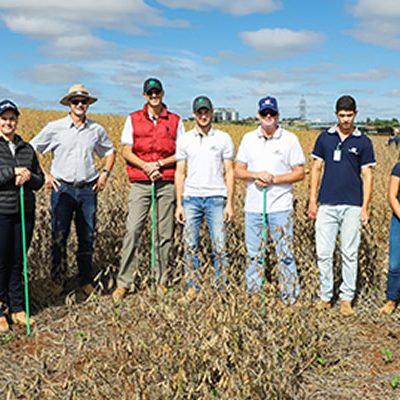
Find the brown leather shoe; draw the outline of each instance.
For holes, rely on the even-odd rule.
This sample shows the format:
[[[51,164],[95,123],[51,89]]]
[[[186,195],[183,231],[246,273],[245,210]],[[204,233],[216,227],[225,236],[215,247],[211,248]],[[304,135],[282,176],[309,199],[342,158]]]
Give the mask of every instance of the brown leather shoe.
[[[380,314],[384,314],[388,315],[392,314],[395,310],[396,306],[396,302],[391,300],[388,300],[384,306],[380,311]]]
[[[123,287],[118,287],[120,288],[115,289],[113,293],[112,294],[112,298],[115,304],[120,304],[124,298],[127,292],[127,289]]]
[[[351,301],[342,300],[340,304],[340,313],[344,316],[351,316],[355,314],[351,304]]]
[[[27,318],[25,311],[21,311],[16,313],[11,313],[11,322],[17,325],[26,326]],[[30,321],[30,326],[32,326],[36,324],[36,320],[31,317],[29,321]]]
[[[332,303],[321,300],[319,300],[315,306],[315,309],[318,311],[325,311],[331,309],[331,304]]]
[[[10,329],[8,322],[5,316],[1,316],[3,317],[0,317],[0,334],[5,334],[9,333]]]

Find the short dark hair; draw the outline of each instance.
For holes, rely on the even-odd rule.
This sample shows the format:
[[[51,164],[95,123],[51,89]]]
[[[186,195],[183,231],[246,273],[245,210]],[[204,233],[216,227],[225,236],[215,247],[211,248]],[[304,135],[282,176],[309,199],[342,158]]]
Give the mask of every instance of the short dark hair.
[[[344,95],[339,98],[336,103],[336,113],[342,110],[348,111],[352,111],[356,112],[357,111],[357,107],[355,99],[352,96],[348,95]]]

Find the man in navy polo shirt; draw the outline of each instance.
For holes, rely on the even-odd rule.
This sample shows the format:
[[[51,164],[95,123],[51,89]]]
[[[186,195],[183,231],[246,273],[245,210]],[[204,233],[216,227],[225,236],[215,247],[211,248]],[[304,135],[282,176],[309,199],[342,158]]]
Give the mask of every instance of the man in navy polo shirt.
[[[312,154],[314,160],[311,172],[310,193],[308,212],[309,218],[316,219],[316,241],[317,259],[320,272],[320,302],[317,307],[321,310],[330,308],[333,294],[333,257],[337,235],[340,230],[342,266],[342,283],[340,287],[340,310],[343,315],[350,315],[354,314],[351,303],[355,295],[358,263],[358,251],[360,240],[360,232],[361,224],[366,225],[369,219],[369,212],[368,207],[371,199],[373,175],[371,167],[375,165],[375,158],[371,140],[360,132],[353,124],[357,113],[356,102],[351,96],[342,96],[337,100],[336,107],[337,125],[321,133],[317,139]],[[320,178],[323,166],[324,171],[318,197],[317,195]]]

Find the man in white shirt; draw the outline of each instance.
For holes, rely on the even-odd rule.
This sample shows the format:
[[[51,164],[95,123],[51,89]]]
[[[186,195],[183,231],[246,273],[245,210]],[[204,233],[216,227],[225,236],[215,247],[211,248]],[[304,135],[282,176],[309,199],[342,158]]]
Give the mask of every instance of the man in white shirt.
[[[279,119],[278,101],[273,97],[268,96],[259,100],[259,107],[257,115],[261,125],[256,129],[244,135],[237,154],[235,169],[236,177],[247,182],[247,194],[245,204],[245,238],[248,255],[251,261],[246,271],[247,290],[251,292],[260,290],[262,283],[262,278],[265,274],[262,254],[264,250],[261,246],[264,221],[264,189],[266,192],[266,223],[273,239],[276,244],[276,252],[279,262],[279,270],[278,274],[282,299],[285,304],[294,304],[299,294],[299,287],[297,270],[292,251],[293,232],[292,219],[292,184],[304,178],[304,155],[297,137],[292,133],[280,127],[278,123]]]
[[[188,263],[186,282],[189,288],[188,295],[195,293],[201,282],[199,271],[199,259],[196,253],[199,240],[199,230],[203,217],[206,220],[210,234],[213,248],[213,262],[215,270],[215,286],[219,289],[223,289],[226,278],[223,270],[227,265],[226,243],[226,228],[225,224],[231,221],[234,215],[233,204],[234,182],[233,160],[234,152],[234,146],[229,134],[212,127],[213,107],[210,99],[205,96],[198,96],[193,103],[193,113],[196,123],[195,128],[178,138],[177,142],[175,184],[177,202],[175,215],[178,223],[184,224],[184,237],[186,248],[186,259]]]

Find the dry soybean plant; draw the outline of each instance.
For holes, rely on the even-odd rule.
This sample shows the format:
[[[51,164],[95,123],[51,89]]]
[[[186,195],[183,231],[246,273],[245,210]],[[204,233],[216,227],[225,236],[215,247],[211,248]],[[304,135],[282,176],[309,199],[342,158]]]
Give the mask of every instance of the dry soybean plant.
[[[312,308],[317,296],[319,281],[315,255],[314,227],[307,217],[308,178],[295,186],[294,226],[295,230],[294,251],[300,275],[301,293],[298,303],[290,307],[282,304],[277,279],[277,261],[272,242],[268,240],[266,260],[268,271],[265,293],[264,316],[261,312],[262,299],[246,294],[244,274],[247,263],[244,235],[243,207],[245,187],[239,183],[235,200],[236,219],[228,228],[229,286],[221,293],[212,287],[212,256],[209,238],[203,225],[199,253],[203,283],[198,296],[190,303],[178,301],[185,295],[183,245],[180,228],[176,228],[169,291],[156,290],[150,286],[150,223],[145,229],[137,260],[137,274],[132,292],[118,308],[113,305],[110,297],[119,263],[127,206],[128,183],[120,155],[107,189],[99,198],[95,261],[99,291],[97,295],[83,302],[74,296],[73,283],[67,304],[52,294],[49,278],[50,256],[50,228],[49,193],[43,190],[38,194],[36,229],[29,256],[31,299],[39,324],[29,339],[21,331],[0,341],[0,357],[2,364],[0,379],[1,399],[193,399],[355,399],[398,398],[399,394],[393,384],[399,365],[397,353],[388,364],[378,356],[380,348],[390,349],[398,340],[396,329],[398,316],[383,321],[376,313],[383,301],[387,260],[388,225],[390,213],[386,200],[387,181],[391,167],[397,161],[398,153],[387,147],[384,138],[374,138],[377,161],[374,195],[371,211],[371,224],[362,230],[358,294],[356,304],[357,317],[343,320],[336,308],[323,314]],[[57,113],[25,110],[20,130],[29,139],[48,121],[58,117]],[[98,115],[94,118],[104,125],[117,145],[123,117]],[[317,133],[304,131],[298,134],[308,159]],[[225,124],[222,129],[230,132],[237,146],[242,135],[253,127]],[[76,241],[73,234],[69,246],[69,275],[72,281],[76,271],[74,255]],[[336,288],[340,279],[340,255],[338,251],[335,255]]]

